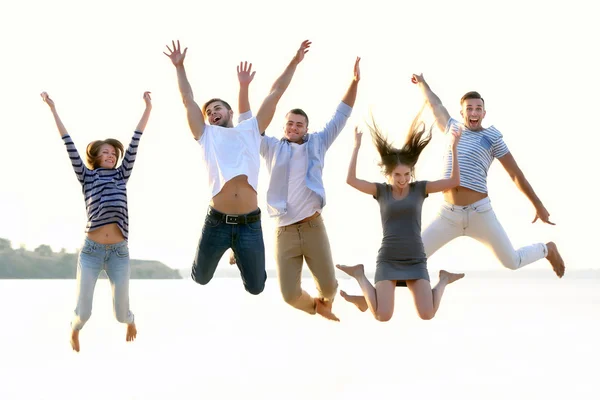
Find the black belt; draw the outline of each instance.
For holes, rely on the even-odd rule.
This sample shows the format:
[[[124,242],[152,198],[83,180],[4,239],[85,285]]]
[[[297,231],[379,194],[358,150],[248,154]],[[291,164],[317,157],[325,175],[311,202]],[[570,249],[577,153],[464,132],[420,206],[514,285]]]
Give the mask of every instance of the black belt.
[[[237,215],[233,214],[224,214],[212,208],[209,208],[208,215],[227,224],[231,224],[235,225],[240,224],[247,224],[255,222],[260,221],[261,217],[261,213],[260,210],[254,212],[250,214]]]

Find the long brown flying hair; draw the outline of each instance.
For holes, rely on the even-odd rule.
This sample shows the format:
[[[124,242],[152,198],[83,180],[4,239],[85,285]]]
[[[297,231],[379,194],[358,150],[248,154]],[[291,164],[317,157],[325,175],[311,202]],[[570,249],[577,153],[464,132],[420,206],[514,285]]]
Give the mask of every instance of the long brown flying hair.
[[[421,119],[421,115],[425,106],[425,103],[413,120],[411,125],[404,146],[399,149],[392,146],[376,123],[372,115],[371,117],[372,125],[368,125],[372,138],[374,144],[380,156],[380,161],[378,165],[382,168],[382,172],[387,176],[391,175],[393,170],[400,164],[405,165],[411,168],[411,174],[414,180],[414,168],[421,153],[431,140],[432,134],[432,126],[428,131],[426,125]]]

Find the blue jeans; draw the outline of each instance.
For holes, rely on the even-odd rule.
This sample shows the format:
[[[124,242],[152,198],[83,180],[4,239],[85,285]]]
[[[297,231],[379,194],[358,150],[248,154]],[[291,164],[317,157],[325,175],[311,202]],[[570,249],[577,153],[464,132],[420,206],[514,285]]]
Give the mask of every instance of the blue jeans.
[[[134,316],[129,309],[129,283],[130,273],[129,252],[126,240],[119,243],[110,245],[104,245],[86,238],[82,249],[79,255],[77,270],[77,305],[71,326],[72,330],[80,330],[91,316],[94,289],[100,273],[104,268],[110,281],[113,297],[113,308],[116,319],[122,323],[130,324],[134,322]]]
[[[235,254],[236,262],[242,278],[246,291],[255,295],[259,294],[263,291],[267,277],[265,267],[265,253],[261,222],[259,218],[256,222],[240,224],[236,223],[229,223],[216,216],[220,213],[210,208],[205,220],[192,269],[191,275],[193,280],[202,285],[207,284],[213,277],[217,266],[224,253],[231,248]],[[260,208],[258,210],[241,217],[251,217],[260,216]]]

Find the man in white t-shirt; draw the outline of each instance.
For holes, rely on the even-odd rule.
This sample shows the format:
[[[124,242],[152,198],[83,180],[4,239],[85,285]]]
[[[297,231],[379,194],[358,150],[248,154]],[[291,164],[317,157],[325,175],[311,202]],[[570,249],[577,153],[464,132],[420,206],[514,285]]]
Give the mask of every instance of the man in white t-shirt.
[[[325,191],[322,176],[326,153],[345,126],[355,102],[360,75],[359,58],[357,57],[351,82],[341,101],[331,119],[322,130],[308,134],[309,122],[308,115],[301,109],[293,109],[287,113],[283,138],[264,136],[260,148],[260,152],[271,175],[267,195],[267,205],[270,216],[276,219],[276,228],[274,244],[278,278],[282,295],[285,301],[292,306],[310,314],[319,314],[328,319],[339,321],[332,311],[332,303],[338,288],[329,240],[321,214],[326,202]],[[250,106],[247,101],[248,85],[252,79],[244,79],[240,74],[240,121],[251,117]],[[301,286],[302,267],[305,260],[312,274],[319,294],[317,298],[311,297]]]
[[[264,245],[257,196],[258,175],[260,163],[259,151],[261,136],[272,120],[277,104],[290,83],[297,66],[303,59],[311,43],[304,41],[281,76],[276,80],[255,117],[247,120],[233,127],[233,112],[229,104],[218,98],[210,99],[201,109],[195,101],[183,64],[188,48],[182,51],[178,40],[167,47],[169,53],[165,53],[176,67],[179,88],[187,114],[188,123],[193,136],[202,148],[203,161],[207,169],[212,198],[204,224],[192,270],[192,278],[198,283],[204,285],[210,281],[223,254],[230,247],[234,252],[246,291],[256,295],[263,291],[266,280]]]
[[[439,98],[432,91],[422,75],[413,74],[412,80],[420,89],[434,115],[438,127],[443,133],[451,130],[452,125],[463,125],[464,129],[458,148],[461,182],[459,186],[444,193],[445,202],[434,221],[424,230],[422,237],[427,257],[431,257],[442,246],[459,236],[469,236],[479,241],[491,249],[502,264],[507,268],[515,270],[546,257],[559,279],[564,275],[565,266],[555,243],[538,243],[515,250],[494,212],[487,192],[487,174],[493,160],[497,158],[517,186],[533,204],[536,214],[533,222],[540,220],[545,223],[554,225],[549,219],[549,214],[516,162],[503,140],[502,135],[494,126],[483,128],[482,121],[486,114],[484,100],[478,92],[468,92],[460,99],[462,122],[452,119]],[[445,175],[449,175],[452,163],[447,159],[445,165]]]

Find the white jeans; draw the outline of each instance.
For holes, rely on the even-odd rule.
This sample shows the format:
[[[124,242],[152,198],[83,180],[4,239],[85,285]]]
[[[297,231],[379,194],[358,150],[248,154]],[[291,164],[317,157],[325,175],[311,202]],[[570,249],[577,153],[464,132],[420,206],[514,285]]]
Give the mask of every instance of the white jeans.
[[[490,199],[488,197],[466,206],[459,206],[444,202],[436,218],[425,230],[422,235],[425,251],[428,258],[432,256],[437,250],[452,240],[460,236],[467,236],[477,240],[490,249],[505,267],[514,270],[546,257],[548,252],[546,245],[541,243],[531,245],[515,250],[506,233],[493,211]]]

